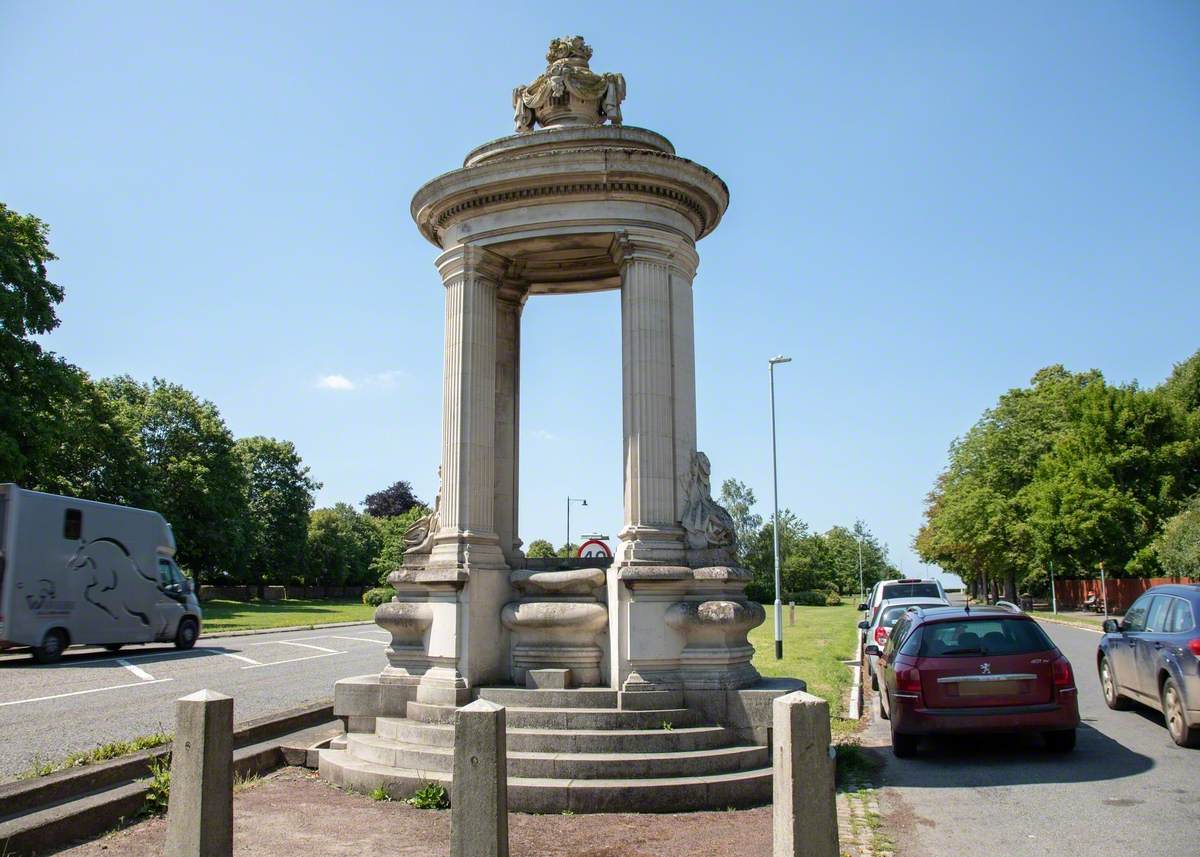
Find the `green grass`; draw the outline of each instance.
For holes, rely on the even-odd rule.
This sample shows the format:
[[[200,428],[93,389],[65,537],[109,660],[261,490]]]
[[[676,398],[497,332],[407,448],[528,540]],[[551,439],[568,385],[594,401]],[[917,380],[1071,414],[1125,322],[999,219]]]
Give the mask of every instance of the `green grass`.
[[[835,735],[846,729],[837,720],[845,716],[845,701],[851,682],[851,672],[843,662],[853,657],[857,640],[857,623],[860,616],[853,603],[833,607],[796,607],[796,625],[788,625],[788,610],[784,610],[783,635],[783,660],[775,660],[772,606],[767,606],[768,620],[748,635],[756,650],[753,664],[763,676],[796,677],[806,680],[809,692],[826,700],[829,704]]]
[[[1080,627],[1101,630],[1105,617],[1101,614],[1073,612],[1060,612],[1056,614],[1050,611],[1029,611],[1029,615],[1041,619],[1056,621]],[[1120,618],[1119,614],[1110,614],[1109,618]]]
[[[17,779],[31,779],[73,768],[86,766],[132,754],[142,750],[158,747],[171,742],[173,737],[171,733],[160,731],[151,735],[138,737],[128,741],[110,742],[86,751],[74,752],[59,760],[46,760],[36,757],[30,767],[17,774]]]
[[[220,599],[202,602],[204,632],[208,633],[241,630],[256,630],[273,628],[371,620],[376,609],[358,600],[286,600],[274,602],[256,601],[244,602]]]

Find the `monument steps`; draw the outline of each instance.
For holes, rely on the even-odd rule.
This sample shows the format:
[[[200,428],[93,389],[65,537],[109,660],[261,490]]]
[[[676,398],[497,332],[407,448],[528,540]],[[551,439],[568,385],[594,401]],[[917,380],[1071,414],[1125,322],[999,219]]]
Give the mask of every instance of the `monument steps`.
[[[507,756],[509,778],[590,779],[619,779],[633,777],[679,777],[750,770],[770,765],[768,748],[764,746],[728,746],[708,749],[644,753],[608,752],[596,753],[572,753],[509,751]],[[369,734],[350,734],[347,740],[347,749],[356,759],[393,768],[450,772],[453,767],[453,748],[408,743]]]
[[[695,725],[696,713],[686,708],[635,710],[611,708],[593,708],[577,707],[563,708],[510,706],[505,708],[508,728],[581,729],[593,730],[646,729],[683,726]],[[414,702],[408,702],[407,709],[409,719],[427,723],[451,723],[454,715],[454,707]]]
[[[731,739],[729,731],[722,726],[705,726],[677,727],[670,730],[657,729],[629,730],[522,729],[510,727],[507,731],[507,743],[509,751],[557,753],[654,753],[708,749],[728,745]],[[454,738],[453,725],[420,723],[404,718],[379,717],[376,721],[376,735],[401,742],[429,746],[452,747]]]
[[[616,812],[673,812],[760,805],[770,800],[772,791],[772,769],[765,767],[751,770],[693,776],[615,779],[582,779],[509,777],[507,793],[509,811],[536,813],[556,813],[568,810],[577,813]],[[394,799],[402,800],[427,783],[440,783],[450,792],[452,802],[454,789],[450,772],[399,768],[370,763],[350,755],[347,750],[326,750],[321,753],[320,772],[321,778],[345,788],[366,793],[381,787]]]

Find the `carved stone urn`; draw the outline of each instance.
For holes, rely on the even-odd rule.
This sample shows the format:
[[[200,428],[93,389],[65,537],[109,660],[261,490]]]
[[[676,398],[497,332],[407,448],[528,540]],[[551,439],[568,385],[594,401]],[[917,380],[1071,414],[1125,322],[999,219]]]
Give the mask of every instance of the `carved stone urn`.
[[[607,607],[597,598],[606,582],[605,571],[597,568],[576,568],[552,571],[514,570],[510,576],[510,584],[521,596],[519,600],[506,604],[501,613],[502,624],[513,634],[512,667],[514,682],[524,685],[529,669],[569,669],[574,683],[580,686],[600,685],[602,649],[596,639],[606,629],[609,619]]]

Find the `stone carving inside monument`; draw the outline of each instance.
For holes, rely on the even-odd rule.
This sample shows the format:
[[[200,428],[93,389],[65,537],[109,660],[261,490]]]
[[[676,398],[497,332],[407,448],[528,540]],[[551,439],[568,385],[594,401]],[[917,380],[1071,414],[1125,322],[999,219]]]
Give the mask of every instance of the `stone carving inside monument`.
[[[735,543],[734,523],[728,511],[711,498],[711,464],[706,454],[700,451],[694,451],[685,498],[685,504],[681,522],[685,530],[689,549],[696,550],[705,550],[717,548],[732,548]]]
[[[606,120],[618,126],[622,121],[620,106],[626,94],[625,78],[619,73],[596,74],[588,66],[593,51],[580,35],[552,39],[546,55],[548,65],[545,71],[529,85],[516,87],[513,92],[514,122],[516,131],[522,133],[531,131],[535,123],[544,127],[603,124]]]
[[[439,488],[430,513],[420,518],[404,532],[405,556],[412,555],[428,554],[432,549],[433,541],[440,525],[440,513],[442,490],[442,473],[440,465],[438,471]]]

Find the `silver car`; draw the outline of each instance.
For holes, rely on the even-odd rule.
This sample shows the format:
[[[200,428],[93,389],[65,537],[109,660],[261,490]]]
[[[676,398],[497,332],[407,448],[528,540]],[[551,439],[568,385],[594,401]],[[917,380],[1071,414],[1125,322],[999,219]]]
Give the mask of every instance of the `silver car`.
[[[946,598],[922,597],[909,597],[883,600],[876,603],[869,618],[859,623],[858,627],[864,631],[863,640],[863,661],[871,678],[871,686],[874,691],[879,689],[876,669],[878,662],[878,655],[865,655],[865,646],[874,644],[882,650],[888,639],[892,628],[907,609],[917,606],[923,607],[950,606]]]

